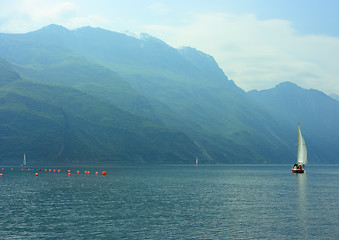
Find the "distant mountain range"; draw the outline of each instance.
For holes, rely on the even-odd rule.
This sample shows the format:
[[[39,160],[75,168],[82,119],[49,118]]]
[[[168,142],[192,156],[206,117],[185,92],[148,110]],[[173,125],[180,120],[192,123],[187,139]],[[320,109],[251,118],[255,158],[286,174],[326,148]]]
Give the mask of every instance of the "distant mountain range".
[[[272,89],[260,91],[252,91],[248,93],[254,99],[267,108],[268,111],[283,123],[286,129],[295,127],[295,123],[300,122],[303,134],[304,134],[307,142],[309,158],[315,162],[327,162],[334,163],[338,162],[336,159],[339,153],[338,145],[339,127],[339,102],[319,91],[314,89],[306,90],[290,82],[284,82]]]
[[[293,163],[296,158],[297,126],[299,121],[309,149],[309,162],[326,163],[337,162],[338,144],[339,102],[317,90],[305,90],[292,83],[285,82],[270,90],[245,92],[225,76],[213,57],[190,47],[176,49],[151,36],[144,34],[139,38],[98,28],[85,27],[71,31],[59,25],[49,25],[37,31],[24,34],[0,34],[0,110],[1,114],[0,123],[0,162],[11,163],[18,161],[25,151],[36,163],[58,164],[77,163],[194,163],[197,156],[200,163]]]

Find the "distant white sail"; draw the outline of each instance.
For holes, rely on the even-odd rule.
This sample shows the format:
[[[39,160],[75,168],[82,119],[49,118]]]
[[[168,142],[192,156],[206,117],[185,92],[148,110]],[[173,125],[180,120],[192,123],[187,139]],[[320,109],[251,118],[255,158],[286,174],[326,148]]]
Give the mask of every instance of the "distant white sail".
[[[307,164],[307,153],[306,144],[304,139],[301,133],[301,131],[298,123],[298,147],[297,158],[297,162],[300,164]]]
[[[24,152],[24,155],[23,164],[21,165],[25,166],[26,164],[26,157]]]

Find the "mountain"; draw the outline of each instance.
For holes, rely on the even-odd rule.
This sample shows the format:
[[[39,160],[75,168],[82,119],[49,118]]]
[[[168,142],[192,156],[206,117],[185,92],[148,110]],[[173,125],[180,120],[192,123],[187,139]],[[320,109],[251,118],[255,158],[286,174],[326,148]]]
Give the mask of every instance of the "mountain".
[[[246,93],[224,74],[212,56],[190,47],[176,49],[162,41],[146,34],[135,37],[99,28],[85,27],[71,31],[59,25],[49,25],[39,30],[24,34],[0,34],[0,57],[4,58],[10,65],[25,78],[45,84],[55,84],[70,87],[105,103],[119,108],[120,110],[150,121],[172,131],[182,133],[199,148],[200,162],[241,163],[289,163],[295,159],[295,127],[289,117],[279,115],[276,110],[265,104],[254,92]],[[319,152],[325,151],[326,145],[319,145]],[[331,155],[324,161],[330,161]],[[286,115],[289,110],[286,105]],[[320,109],[314,109],[315,114]]]
[[[335,94],[330,94],[329,96],[338,101],[339,101],[339,95]]]
[[[19,163],[24,151],[31,164],[109,163],[123,163],[127,164],[136,163],[189,163],[194,161],[195,157],[199,155],[199,148],[184,134],[167,128],[156,123],[121,110],[113,105],[88,95],[73,88],[32,82],[23,79],[4,61],[0,59],[0,113],[1,117],[0,122],[0,160],[2,164]]]
[[[19,74],[11,68],[10,64],[3,59],[0,58],[0,87],[6,84],[16,80],[20,78]]]
[[[75,31],[77,37],[81,39],[81,44],[68,44],[68,46],[76,46],[75,50],[83,55],[88,59],[115,71],[127,81],[134,88],[150,99],[154,99],[169,107],[176,117],[176,121],[160,116],[161,121],[170,127],[183,131],[192,138],[217,161],[226,162],[234,161],[243,162],[272,162],[272,153],[274,153],[274,161],[284,161],[291,153],[276,135],[284,134],[279,127],[279,123],[272,120],[271,116],[252,103],[245,92],[236,86],[233,81],[229,80],[218,66],[213,57],[191,48],[176,49],[153,37],[144,35],[139,39],[101,29],[87,27]],[[240,150],[235,152],[236,147]]]
[[[264,106],[285,125],[284,130],[285,128],[296,144],[297,123],[299,122],[309,150],[309,157],[314,162],[328,162],[335,163],[339,152],[338,146],[339,126],[339,102],[333,99],[322,92],[312,89],[304,89],[291,82],[284,82],[271,89],[259,91],[253,91],[249,92],[253,99]],[[292,137],[294,133],[294,140]]]

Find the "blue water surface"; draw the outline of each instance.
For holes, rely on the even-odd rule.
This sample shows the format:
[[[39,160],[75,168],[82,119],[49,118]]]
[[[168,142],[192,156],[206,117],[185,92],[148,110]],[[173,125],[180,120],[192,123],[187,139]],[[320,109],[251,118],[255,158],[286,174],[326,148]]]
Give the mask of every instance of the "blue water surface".
[[[8,166],[2,171],[3,175],[0,179],[1,192],[0,205],[0,239],[339,239],[339,165],[308,165],[306,174],[292,174],[290,165],[192,165],[149,165],[145,166],[82,167],[59,167],[61,173],[35,170],[23,171],[17,167],[12,170]],[[106,176],[100,175],[103,170],[107,172]],[[85,174],[84,170],[89,170],[91,174]],[[68,177],[68,169],[72,171]],[[37,171],[39,176],[34,176]]]

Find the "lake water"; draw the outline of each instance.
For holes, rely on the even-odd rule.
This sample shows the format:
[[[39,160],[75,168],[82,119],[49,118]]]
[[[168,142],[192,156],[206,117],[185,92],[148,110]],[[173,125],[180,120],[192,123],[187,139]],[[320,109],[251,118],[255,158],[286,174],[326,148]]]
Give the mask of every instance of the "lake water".
[[[3,175],[0,179],[1,192],[0,205],[0,239],[339,239],[339,166],[307,166],[307,174],[291,174],[291,165],[199,165],[198,167],[185,165],[157,165],[155,166],[123,166],[92,168],[77,167],[59,168],[61,173],[48,172],[42,171],[37,178],[34,171],[23,171],[17,167],[11,171],[8,166],[2,171]],[[107,171],[107,176],[95,175],[95,171]],[[67,176],[67,169],[71,170],[72,176]],[[84,170],[91,170],[90,174],[84,174]],[[78,175],[75,170],[81,171]]]

